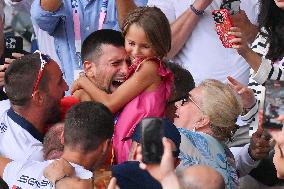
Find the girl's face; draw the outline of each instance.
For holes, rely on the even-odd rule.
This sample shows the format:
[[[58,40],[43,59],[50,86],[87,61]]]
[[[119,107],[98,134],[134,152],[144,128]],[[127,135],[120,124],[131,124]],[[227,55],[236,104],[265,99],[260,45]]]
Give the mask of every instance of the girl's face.
[[[150,57],[157,56],[157,55],[153,47],[150,42],[146,36],[145,32],[144,32],[143,28],[135,24],[132,24],[128,29],[128,30],[125,37],[125,48],[132,61],[135,58],[145,58]]]
[[[274,0],[276,4],[280,9],[284,10],[284,0]]]

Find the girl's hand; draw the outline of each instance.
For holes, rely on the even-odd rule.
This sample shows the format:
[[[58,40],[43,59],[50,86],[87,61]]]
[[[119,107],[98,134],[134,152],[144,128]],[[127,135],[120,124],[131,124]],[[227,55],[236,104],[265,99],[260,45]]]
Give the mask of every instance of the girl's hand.
[[[62,178],[66,175],[70,176],[74,175],[75,171],[74,167],[67,161],[64,159],[62,158],[58,160],[55,160],[44,169],[44,175],[51,183],[55,184],[55,183],[58,179]]]
[[[76,91],[82,89],[83,89],[83,84],[89,82],[89,79],[84,75],[80,75],[80,77],[76,80],[74,82],[71,88],[71,94],[72,94]]]
[[[230,40],[231,43],[234,43],[233,48],[237,50],[240,55],[243,56],[248,53],[251,49],[249,48],[248,43],[246,39],[243,35],[243,33],[242,33],[240,28],[236,27],[231,27],[229,32],[227,33],[230,35],[234,35],[235,37],[235,38]]]

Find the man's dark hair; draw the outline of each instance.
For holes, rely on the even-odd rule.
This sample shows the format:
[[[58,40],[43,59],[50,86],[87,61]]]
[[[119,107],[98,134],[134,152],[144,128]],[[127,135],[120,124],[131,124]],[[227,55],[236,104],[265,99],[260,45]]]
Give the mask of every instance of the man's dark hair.
[[[41,63],[40,58],[38,53],[34,53],[36,54],[26,55],[12,62],[5,72],[5,78],[4,76],[5,83],[5,87],[6,93],[12,105],[24,106],[29,102],[32,96],[33,87],[37,78],[39,71]],[[39,84],[39,90],[47,91],[48,74],[46,74],[46,69],[44,69],[42,77]]]
[[[67,146],[80,149],[83,152],[88,152],[97,149],[99,145],[107,139],[109,139],[112,137],[114,129],[114,123],[113,116],[109,109],[101,103],[98,103],[91,101],[87,102],[83,102],[73,106],[67,113],[65,118],[64,137],[64,144]]]
[[[124,47],[124,38],[121,32],[109,29],[101,29],[103,30],[98,30],[90,34],[84,41],[82,45],[82,49],[81,53],[82,61],[88,60],[91,61],[97,58],[101,55],[102,51],[101,46],[104,44],[112,45],[116,47]]]
[[[179,98],[185,95],[194,88],[195,88],[195,83],[193,78],[190,72],[182,67],[182,66],[176,63],[171,62],[167,62],[166,64],[169,69],[173,72],[174,78],[174,88],[172,96],[175,99]]]

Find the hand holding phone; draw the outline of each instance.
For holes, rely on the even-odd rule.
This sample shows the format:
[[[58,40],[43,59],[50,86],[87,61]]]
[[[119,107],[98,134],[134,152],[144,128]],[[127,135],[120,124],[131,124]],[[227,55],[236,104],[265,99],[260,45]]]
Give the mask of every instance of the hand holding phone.
[[[275,128],[280,129],[283,127],[283,123],[277,118],[281,115],[284,115],[284,81],[267,80],[265,84],[266,90],[265,94],[264,107],[264,117],[263,124],[264,128]]]
[[[225,48],[232,48],[234,44],[234,43],[229,42],[234,38],[234,35],[229,34],[230,29],[233,25],[233,24],[229,16],[229,11],[226,9],[219,9],[221,10],[216,10],[212,11],[213,18],[215,22],[216,30],[222,43]]]
[[[163,121],[159,118],[144,118],[140,123],[142,131],[141,143],[142,147],[142,161],[147,164],[157,164],[161,162],[162,156],[164,152],[164,150],[163,146],[162,139],[164,136]]]

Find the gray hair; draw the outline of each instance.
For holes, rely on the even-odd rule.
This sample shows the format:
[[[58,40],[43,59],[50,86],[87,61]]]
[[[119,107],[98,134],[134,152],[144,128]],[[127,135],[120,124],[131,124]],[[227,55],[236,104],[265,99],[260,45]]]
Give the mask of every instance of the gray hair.
[[[203,81],[200,85],[202,88],[203,98],[201,108],[205,115],[209,117],[211,123],[210,127],[213,133],[216,138],[226,139],[230,139],[237,129],[237,125],[235,124],[239,115],[241,114],[242,108],[241,104],[238,97],[234,91],[227,85],[217,80],[210,79]]]

